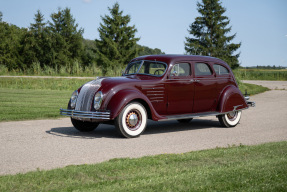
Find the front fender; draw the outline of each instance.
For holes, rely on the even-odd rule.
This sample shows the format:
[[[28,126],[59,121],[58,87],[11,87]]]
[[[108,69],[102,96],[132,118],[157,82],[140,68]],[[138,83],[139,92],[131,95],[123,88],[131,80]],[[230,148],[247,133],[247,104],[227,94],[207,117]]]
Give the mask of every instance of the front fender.
[[[148,106],[150,108],[145,110],[150,110],[153,116],[157,116],[159,115],[155,112],[153,107],[149,100],[145,95],[140,92],[136,90],[129,89],[127,90],[122,90],[118,92],[112,97],[107,105],[107,110],[110,110],[111,114],[111,119],[113,119],[117,117],[122,110],[127,104],[133,100],[143,100]]]
[[[221,113],[229,112],[231,111],[240,110],[248,108],[248,105],[247,105],[243,95],[239,89],[233,85],[231,85],[226,88],[225,88],[220,97],[219,102],[217,107],[217,111]]]

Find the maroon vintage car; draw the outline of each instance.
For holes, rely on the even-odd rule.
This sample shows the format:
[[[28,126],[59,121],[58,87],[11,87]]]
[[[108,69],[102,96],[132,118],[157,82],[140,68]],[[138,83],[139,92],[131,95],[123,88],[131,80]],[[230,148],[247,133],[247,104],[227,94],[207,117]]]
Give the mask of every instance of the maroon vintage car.
[[[217,58],[201,56],[173,55],[153,55],[149,56],[144,56],[133,59],[128,65],[122,77],[108,77],[98,78],[85,84],[73,93],[68,105],[68,109],[61,109],[61,115],[70,116],[73,126],[80,131],[92,131],[101,123],[114,123],[116,128],[121,135],[125,137],[136,137],[143,133],[147,124],[147,118],[156,121],[177,120],[182,123],[186,123],[196,117],[207,116],[217,116],[222,126],[227,127],[233,127],[237,125],[240,119],[242,111],[250,106],[255,106],[255,103],[247,101],[249,97],[244,97],[240,91],[230,68],[225,62]]]

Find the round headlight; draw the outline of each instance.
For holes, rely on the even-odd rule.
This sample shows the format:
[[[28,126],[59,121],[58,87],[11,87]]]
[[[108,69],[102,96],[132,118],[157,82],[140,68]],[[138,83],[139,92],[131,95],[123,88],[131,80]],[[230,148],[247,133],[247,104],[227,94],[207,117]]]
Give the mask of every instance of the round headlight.
[[[78,91],[77,90],[73,92],[70,100],[70,105],[73,110],[75,108],[78,95]]]
[[[97,92],[94,98],[94,108],[97,110],[100,108],[103,96],[102,92],[100,91],[98,92]]]

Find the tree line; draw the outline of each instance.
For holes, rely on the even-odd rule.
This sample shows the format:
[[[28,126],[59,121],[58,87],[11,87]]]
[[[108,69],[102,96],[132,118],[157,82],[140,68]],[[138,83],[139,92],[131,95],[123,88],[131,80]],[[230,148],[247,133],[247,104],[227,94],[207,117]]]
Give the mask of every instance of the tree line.
[[[14,25],[2,21],[2,14],[0,11],[0,67],[3,66],[10,70],[33,70],[52,69],[57,72],[61,71],[65,71],[70,74],[74,74],[77,69],[93,66],[97,66],[101,69],[102,75],[113,75],[122,70],[131,59],[137,56],[155,54],[165,54],[159,49],[154,49],[144,46],[138,45],[139,37],[136,37],[137,28],[134,26],[129,25],[131,19],[130,15],[124,15],[117,2],[109,9],[109,15],[101,16],[102,21],[98,29],[99,35],[99,39],[93,40],[88,40],[83,38],[84,29],[80,28],[76,22],[69,8],[61,9],[59,8],[57,12],[50,14],[50,21],[45,21],[44,16],[39,9],[35,15],[34,22],[27,28],[20,28]],[[197,3],[197,9],[200,14],[189,27],[188,31],[190,36],[186,37],[184,46],[186,54],[203,55],[217,57],[227,62],[233,69],[239,66],[238,58],[240,53],[235,52],[240,48],[241,43],[236,44],[231,42],[237,34],[228,36],[231,30],[229,18],[223,14],[227,11],[221,4],[220,0],[203,0]]]
[[[34,22],[27,28],[20,28],[15,25],[2,21],[3,14],[0,11],[0,65],[4,66],[9,70],[17,70],[24,71],[32,69],[39,70],[48,68],[57,71],[64,70],[72,75],[76,68],[81,67],[89,67],[94,64],[100,68],[104,76],[110,71],[121,69],[126,65],[129,60],[136,56],[151,54],[165,54],[159,49],[153,49],[146,46],[137,45],[139,38],[135,38],[136,29],[135,26],[128,26],[130,19],[130,15],[123,15],[123,12],[119,10],[119,6],[117,2],[113,7],[109,9],[111,17],[107,15],[102,17],[103,23],[99,29],[100,35],[100,39],[95,41],[84,39],[83,36],[84,29],[80,28],[76,22],[69,8],[61,9],[50,15],[50,21],[45,21],[44,15],[38,10],[34,18]]]

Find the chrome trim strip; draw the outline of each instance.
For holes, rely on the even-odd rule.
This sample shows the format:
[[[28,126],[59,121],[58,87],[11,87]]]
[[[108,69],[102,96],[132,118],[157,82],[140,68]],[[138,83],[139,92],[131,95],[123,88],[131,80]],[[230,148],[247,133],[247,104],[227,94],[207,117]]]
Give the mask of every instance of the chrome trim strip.
[[[195,118],[209,116],[213,116],[222,115],[227,113],[229,112],[224,113],[214,112],[207,112],[205,113],[190,114],[184,115],[180,115],[166,116],[166,119],[161,119],[158,121],[167,121],[171,120],[184,119]]]
[[[75,110],[63,109],[61,107],[60,112],[60,114],[64,116],[68,116],[74,118],[89,119],[106,120],[110,120],[110,112],[108,111],[98,111],[94,112],[84,111]]]

